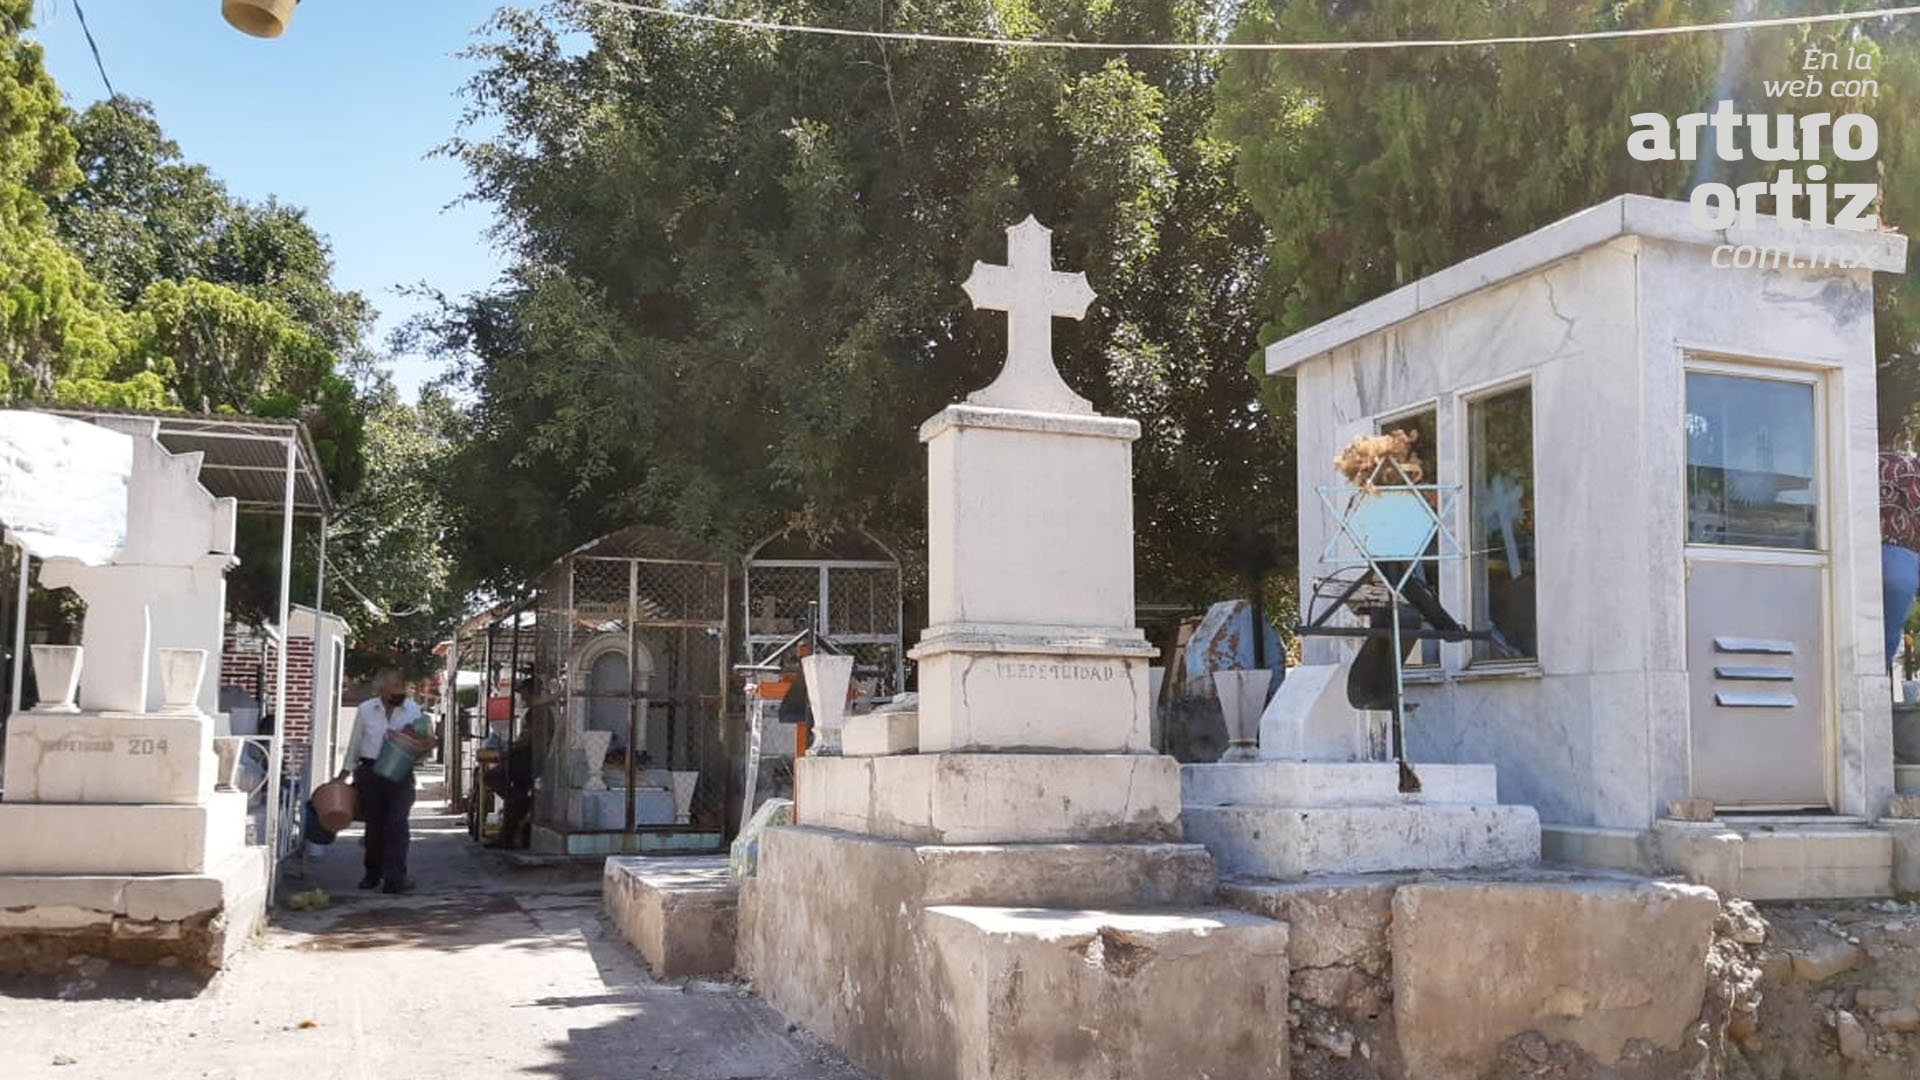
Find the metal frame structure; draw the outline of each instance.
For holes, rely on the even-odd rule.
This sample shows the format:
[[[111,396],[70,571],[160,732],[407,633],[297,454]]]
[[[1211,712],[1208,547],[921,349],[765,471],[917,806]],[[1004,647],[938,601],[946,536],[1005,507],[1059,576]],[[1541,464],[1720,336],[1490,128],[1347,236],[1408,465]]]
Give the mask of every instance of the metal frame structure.
[[[1306,621],[1295,629],[1300,634],[1389,639],[1393,669],[1391,721],[1391,754],[1401,769],[1401,791],[1418,791],[1420,786],[1405,757],[1405,638],[1459,640],[1488,637],[1487,633],[1447,629],[1404,631],[1401,607],[1412,604],[1405,591],[1422,566],[1460,559],[1463,555],[1452,522],[1460,486],[1415,483],[1393,458],[1382,458],[1361,484],[1316,487],[1322,512],[1333,521],[1320,554],[1321,563],[1333,572],[1323,582],[1341,584],[1339,594],[1318,611],[1308,611]],[[1369,586],[1386,594],[1388,627],[1334,627],[1329,624],[1334,614],[1360,597]],[[1341,571],[1359,571],[1350,582],[1338,582]],[[1328,598],[1316,589],[1315,601]]]
[[[291,574],[295,518],[316,518],[319,530],[315,609],[323,611],[328,527],[335,505],[306,424],[298,420],[153,411],[34,406],[40,411],[95,423],[108,419],[128,418],[154,421],[157,441],[173,454],[201,452],[200,484],[216,498],[234,498],[240,512],[279,512],[282,525],[280,574],[277,624],[284,634],[291,615]],[[275,721],[268,764],[266,842],[271,848],[273,868],[268,881],[269,904],[276,890],[280,861],[289,846],[291,811],[299,802],[282,789],[286,726],[287,650],[284,643],[277,650],[274,690]],[[30,561],[21,549],[11,701],[17,706],[22,690]],[[313,726],[318,727],[321,694],[312,694]]]
[[[508,692],[526,675],[537,676],[556,706],[547,745],[534,750],[542,763],[532,820],[534,824],[566,835],[614,833],[612,829],[568,823],[568,780],[578,748],[569,741],[574,728],[586,726],[597,698],[615,698],[625,705],[625,801],[618,836],[620,850],[639,850],[641,833],[724,834],[733,763],[726,714],[731,646],[729,568],[677,533],[650,526],[634,526],[599,538],[560,557],[533,582],[527,595],[469,623],[449,648],[449,671],[458,671],[462,639],[479,643],[483,673],[482,715],[500,682],[495,673],[506,664]],[[641,785],[640,741],[664,732],[659,769],[699,775],[686,818],[669,825],[639,823],[635,804]],[[592,658],[612,651],[627,659],[627,686],[599,694],[588,683]],[[509,739],[517,734],[518,711],[510,708]]]
[[[746,666],[762,664],[800,632],[810,630],[828,637],[842,649],[857,656],[863,666],[889,669],[887,692],[898,693],[905,685],[903,580],[900,560],[890,547],[862,528],[814,545],[780,533],[764,538],[745,555],[742,604]],[[887,590],[892,595],[870,609],[854,628],[841,626],[852,620],[834,618],[833,594],[842,582]],[[791,627],[763,628],[754,615],[755,596],[787,611]],[[811,570],[817,577],[813,587],[782,589],[770,579],[779,571],[793,571],[796,579]],[[771,547],[813,549],[807,554],[786,552],[778,556],[762,556]],[[876,621],[874,614],[883,610],[888,619]]]

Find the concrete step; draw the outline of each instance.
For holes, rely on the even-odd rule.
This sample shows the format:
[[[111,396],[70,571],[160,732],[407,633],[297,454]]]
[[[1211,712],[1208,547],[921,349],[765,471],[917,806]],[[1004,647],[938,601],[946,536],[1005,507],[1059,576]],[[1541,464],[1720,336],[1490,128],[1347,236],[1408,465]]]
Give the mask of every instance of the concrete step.
[[[1187,806],[1304,806],[1321,807],[1412,804],[1497,804],[1497,770],[1490,764],[1414,764],[1422,788],[1417,794],[1400,792],[1397,763],[1264,761],[1260,762],[1187,765],[1182,767],[1182,803]]]
[[[244,845],[246,796],[237,792],[216,792],[203,805],[0,803],[0,874],[61,875],[202,874],[224,862]]]
[[[1655,829],[1663,862],[1674,870],[1726,894],[1752,900],[1789,900],[1862,898],[1894,894],[1894,837],[1888,831],[1855,824],[1836,824],[1827,819],[1748,821],[1730,819],[1705,823],[1659,822]]]
[[[264,847],[246,847],[235,850],[205,872],[184,874],[52,875],[0,875],[0,972],[58,971],[70,957],[93,956],[144,964],[170,958],[203,975],[223,967],[262,930],[266,917],[267,857]]]
[[[1413,804],[1409,805],[1314,807],[1187,807],[1183,813],[1187,838],[1205,845],[1223,873],[1274,878],[1416,870],[1490,869],[1530,865],[1540,860],[1539,818],[1531,806]]]
[[[924,929],[946,978],[955,1057],[950,1074],[961,1080],[1104,1080],[1111,1077],[1234,1077],[1249,1080],[1284,1080],[1289,1074],[1287,1033],[1273,1018],[1288,998],[1288,929],[1285,924],[1237,910],[1212,908],[1146,911],[1106,911],[942,905],[923,911]]]
[[[1748,831],[1735,824],[1743,838],[1740,895],[1748,899],[1763,900],[1882,896],[1892,894],[1893,840],[1889,833],[1868,828],[1828,827],[1773,828]]]

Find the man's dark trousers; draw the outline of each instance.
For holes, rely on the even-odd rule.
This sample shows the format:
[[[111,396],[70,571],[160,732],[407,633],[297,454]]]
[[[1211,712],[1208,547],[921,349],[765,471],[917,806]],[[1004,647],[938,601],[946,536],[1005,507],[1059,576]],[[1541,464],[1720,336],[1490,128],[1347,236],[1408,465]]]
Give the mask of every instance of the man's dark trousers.
[[[355,771],[354,784],[359,793],[360,805],[365,818],[366,838],[364,865],[368,877],[376,877],[389,884],[397,884],[407,880],[407,860],[410,841],[409,816],[415,800],[415,783],[411,770],[401,781],[392,781],[378,775],[373,768],[373,759],[361,759]]]

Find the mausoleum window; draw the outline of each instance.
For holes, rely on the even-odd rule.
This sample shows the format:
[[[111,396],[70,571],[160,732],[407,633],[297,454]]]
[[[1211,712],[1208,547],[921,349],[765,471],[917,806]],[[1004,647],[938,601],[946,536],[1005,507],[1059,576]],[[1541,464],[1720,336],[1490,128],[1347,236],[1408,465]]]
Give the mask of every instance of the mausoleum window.
[[[1815,387],[1809,382],[1693,371],[1687,374],[1687,478],[1689,543],[1808,550],[1818,548],[1818,503]]]
[[[1468,476],[1467,509],[1471,540],[1469,566],[1473,626],[1495,631],[1498,642],[1475,641],[1473,656],[1475,663],[1537,659],[1533,425],[1531,386],[1523,385],[1468,402]]]

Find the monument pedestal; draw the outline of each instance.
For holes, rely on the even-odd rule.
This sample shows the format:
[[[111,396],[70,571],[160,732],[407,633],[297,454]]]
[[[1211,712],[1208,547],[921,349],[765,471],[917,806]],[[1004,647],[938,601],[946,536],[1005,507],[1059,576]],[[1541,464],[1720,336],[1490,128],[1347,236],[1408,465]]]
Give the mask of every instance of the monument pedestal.
[[[1009,310],[1009,361],[994,383],[922,425],[929,463],[929,627],[912,653],[920,663],[916,738],[883,721],[848,738],[850,752],[913,744],[917,755],[805,757],[795,763],[795,826],[766,830],[757,875],[740,892],[739,964],[765,999],[886,1080],[1106,1080],[1121,1076],[1281,1080],[1288,1075],[1288,931],[1281,922],[1217,907],[1212,859],[1179,839],[1179,765],[1152,750],[1148,664],[1158,654],[1135,626],[1130,448],[1139,424],[1097,415],[1054,371],[1048,340],[1053,316],[1079,317],[1092,297],[1083,276],[1052,271],[1046,230],[1031,219],[1009,230],[1010,267],[976,266],[965,287],[978,306]]]
[[[1205,844],[1223,870],[1237,875],[1272,878],[1393,871],[1492,869],[1531,865],[1540,858],[1540,825],[1533,807],[1498,804],[1496,769],[1490,765],[1414,765],[1422,787],[1418,793],[1399,792],[1399,768],[1394,762],[1265,762],[1189,765],[1182,768],[1182,815],[1188,839]]]
[[[1198,845],[1175,843],[922,844],[801,825],[769,829],[763,836],[757,876],[742,883],[737,966],[764,999],[885,1080],[1109,1080],[1115,1076],[1218,1077],[1282,1080],[1289,1075],[1284,1009],[1289,971],[1287,927],[1279,922],[1219,906],[1213,862]]]
[[[215,784],[217,761],[213,748],[213,720],[207,716],[111,712],[45,712],[35,710],[13,716],[7,724],[4,787],[8,802],[196,805]]]
[[[1179,839],[1179,765],[1161,755],[978,754],[926,754],[849,758],[805,757],[795,761],[799,824],[919,843],[984,844],[1089,841],[1167,841]]]

